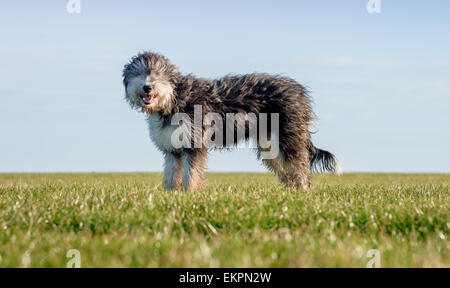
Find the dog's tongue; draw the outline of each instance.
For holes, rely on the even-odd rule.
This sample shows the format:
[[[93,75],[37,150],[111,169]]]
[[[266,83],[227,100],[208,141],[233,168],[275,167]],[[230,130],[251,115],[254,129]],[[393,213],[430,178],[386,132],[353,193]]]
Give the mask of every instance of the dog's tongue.
[[[148,104],[149,103],[151,102],[152,98],[151,96],[144,96],[143,99],[144,102]]]

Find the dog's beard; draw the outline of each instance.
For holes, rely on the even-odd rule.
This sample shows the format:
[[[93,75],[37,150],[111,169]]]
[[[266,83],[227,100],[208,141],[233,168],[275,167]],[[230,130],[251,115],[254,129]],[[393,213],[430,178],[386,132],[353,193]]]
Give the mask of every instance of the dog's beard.
[[[149,115],[155,112],[161,111],[165,114],[167,114],[170,109],[170,105],[172,102],[171,95],[162,95],[158,93],[154,93],[156,94],[147,95],[142,98],[141,98],[143,103],[142,110],[142,112],[149,114]]]
[[[159,111],[163,111],[163,114],[168,114],[172,105],[173,101],[173,89],[170,85],[164,84],[159,85],[157,84],[154,89],[150,94],[141,97],[142,101],[144,104],[142,108],[143,111],[149,114]]]
[[[145,105],[142,106],[142,112],[149,114],[149,115],[157,111],[161,110],[159,106],[159,99],[155,96],[153,96],[150,102],[147,105],[144,101]]]

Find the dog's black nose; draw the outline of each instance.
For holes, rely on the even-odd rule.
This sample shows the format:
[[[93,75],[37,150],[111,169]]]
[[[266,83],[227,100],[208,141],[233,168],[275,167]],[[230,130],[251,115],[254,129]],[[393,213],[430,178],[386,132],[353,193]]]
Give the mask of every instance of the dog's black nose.
[[[145,93],[149,93],[151,91],[151,87],[147,85],[145,85],[144,87],[143,85],[143,90]]]

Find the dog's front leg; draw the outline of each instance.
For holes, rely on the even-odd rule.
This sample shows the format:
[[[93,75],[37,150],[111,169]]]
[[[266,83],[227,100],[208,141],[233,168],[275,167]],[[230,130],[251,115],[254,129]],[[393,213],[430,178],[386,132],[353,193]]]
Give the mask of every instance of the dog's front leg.
[[[203,148],[201,149],[191,149],[184,152],[183,151],[182,158],[184,168],[183,177],[183,185],[186,190],[196,190],[201,188],[202,181],[203,179],[207,161],[207,150]]]
[[[180,155],[169,153],[165,153],[164,158],[165,158],[164,171],[164,189],[169,190],[176,189],[180,187],[182,183],[183,163]]]

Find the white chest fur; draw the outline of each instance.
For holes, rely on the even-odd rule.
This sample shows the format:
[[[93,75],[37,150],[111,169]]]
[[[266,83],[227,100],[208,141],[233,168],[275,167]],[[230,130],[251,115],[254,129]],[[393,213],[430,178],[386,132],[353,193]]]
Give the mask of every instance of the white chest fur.
[[[167,152],[174,152],[179,149],[174,148],[171,141],[173,132],[176,129],[175,126],[167,125],[163,128],[163,120],[158,113],[152,113],[148,118],[149,130],[151,139],[160,150]]]

